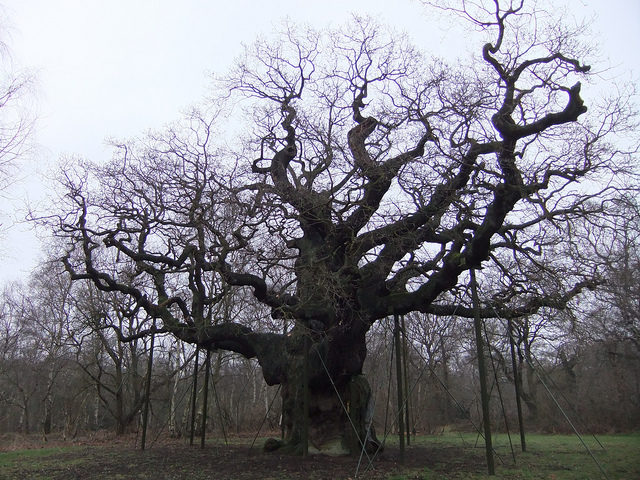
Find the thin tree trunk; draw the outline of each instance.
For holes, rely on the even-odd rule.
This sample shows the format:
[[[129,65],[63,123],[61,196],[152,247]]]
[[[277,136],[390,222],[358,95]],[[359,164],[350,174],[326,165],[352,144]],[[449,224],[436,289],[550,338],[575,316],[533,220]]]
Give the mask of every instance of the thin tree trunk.
[[[121,365],[116,364],[115,367],[116,374],[115,375],[116,384],[115,397],[116,407],[115,405],[116,423],[116,434],[120,435],[124,434],[126,424],[125,419],[124,409],[123,386],[124,381],[123,376]]]
[[[22,396],[21,414],[20,419],[20,426],[23,434],[27,435],[30,433],[29,418],[29,414],[28,399],[27,395],[23,391]]]
[[[93,413],[94,421],[94,428],[97,429],[99,428],[99,422],[100,400],[100,396],[98,391],[98,387],[96,387],[96,394],[94,404],[94,409]]]
[[[442,398],[444,399],[443,405],[444,415],[444,423],[447,424],[451,423],[452,411],[452,405],[450,396],[447,392],[450,390],[449,371],[449,355],[443,338],[441,336],[440,342],[440,346],[442,354],[442,382],[444,385],[446,390]]]
[[[47,435],[51,434],[52,424],[53,397],[52,393],[54,382],[55,374],[52,366],[49,371],[48,375],[45,398],[44,399],[44,412],[42,424],[44,441],[47,441]]]
[[[169,414],[168,429],[171,437],[175,437],[178,436],[177,430],[176,413],[177,404],[176,400],[177,396],[179,383],[181,379],[181,371],[179,368],[180,360],[179,351],[177,351],[175,365],[174,364],[175,373],[171,389],[169,407]],[[172,365],[172,356],[170,351],[169,356],[169,365]]]

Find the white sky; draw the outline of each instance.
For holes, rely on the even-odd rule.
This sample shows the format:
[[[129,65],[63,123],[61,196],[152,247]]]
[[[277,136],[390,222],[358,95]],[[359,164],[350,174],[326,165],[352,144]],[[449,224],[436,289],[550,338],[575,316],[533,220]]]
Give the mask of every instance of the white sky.
[[[6,231],[0,238],[0,284],[13,279],[25,279],[41,255],[37,240],[27,226],[13,221],[23,218],[26,201],[37,203],[47,186],[41,179],[62,155],[72,155],[105,160],[110,154],[104,139],[136,136],[175,120],[186,107],[197,102],[205,95],[209,72],[224,73],[241,50],[242,42],[251,43],[259,33],[268,33],[285,18],[318,26],[344,23],[352,12],[371,15],[413,37],[416,44],[429,51],[450,49],[464,45],[464,36],[447,34],[445,28],[428,22],[434,17],[418,2],[411,0],[359,0],[289,1],[211,0],[6,0],[1,11],[5,19],[0,38],[8,44],[14,64],[34,72],[36,79],[34,94],[38,120],[36,134],[37,153],[22,161],[20,177],[8,193],[10,198],[0,197],[0,221]],[[578,16],[597,16],[595,30],[601,33],[596,39],[614,68],[610,75],[631,78],[630,70],[640,77],[640,0],[573,0]]]

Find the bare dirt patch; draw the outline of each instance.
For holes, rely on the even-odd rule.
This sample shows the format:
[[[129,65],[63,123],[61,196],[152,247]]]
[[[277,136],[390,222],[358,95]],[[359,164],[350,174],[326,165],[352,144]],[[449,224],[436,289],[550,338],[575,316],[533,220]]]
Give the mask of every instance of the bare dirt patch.
[[[443,465],[466,471],[476,471],[480,465],[456,448],[444,447],[412,447],[406,452],[404,465],[399,463],[399,450],[390,448],[375,458],[371,466],[368,458],[313,456],[304,458],[274,453],[263,453],[259,445],[250,449],[251,439],[234,438],[232,445],[208,444],[202,450],[199,446],[190,447],[186,441],[165,438],[156,441],[144,451],[134,448],[136,438],[114,437],[108,435],[76,440],[73,444],[75,448],[69,449],[70,442],[49,441],[43,446],[47,448],[61,446],[61,450],[35,458],[20,453],[11,463],[0,470],[0,478],[9,480],[29,478],[46,480],[79,479],[193,479],[223,479],[246,480],[252,479],[325,480],[352,479],[356,477],[370,479],[385,479],[402,473],[419,471],[427,467],[436,470]],[[22,448],[37,442],[23,437]],[[14,438],[13,446],[19,444]],[[4,443],[4,451],[9,450]]]

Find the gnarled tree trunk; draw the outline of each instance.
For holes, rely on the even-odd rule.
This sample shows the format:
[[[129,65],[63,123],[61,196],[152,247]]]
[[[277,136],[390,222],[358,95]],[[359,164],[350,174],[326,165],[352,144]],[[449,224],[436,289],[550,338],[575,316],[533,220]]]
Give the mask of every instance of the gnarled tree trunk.
[[[358,345],[351,344],[349,348],[341,348],[340,344],[329,336],[319,333],[302,332],[303,328],[296,327],[286,339],[285,360],[286,367],[285,376],[281,381],[283,402],[283,420],[285,435],[284,442],[270,440],[265,446],[266,450],[281,448],[294,453],[302,453],[306,421],[309,453],[320,453],[334,455],[360,453],[363,447],[370,453],[381,447],[372,424],[373,410],[371,390],[368,381],[361,371],[366,349],[363,336]],[[304,376],[305,334],[309,342],[308,357],[308,419],[305,419],[304,400]]]

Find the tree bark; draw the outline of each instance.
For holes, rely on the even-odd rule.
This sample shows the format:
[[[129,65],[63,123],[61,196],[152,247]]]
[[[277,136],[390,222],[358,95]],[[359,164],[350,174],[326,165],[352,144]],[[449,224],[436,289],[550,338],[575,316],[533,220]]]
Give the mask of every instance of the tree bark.
[[[181,345],[178,339],[176,345],[175,358],[172,351],[169,352],[169,364],[173,366],[175,372],[171,388],[170,396],[168,429],[171,437],[179,437],[182,433],[182,425],[178,426],[176,416],[177,403],[179,390],[179,386],[183,376],[181,354]]]
[[[308,428],[308,452],[333,455],[350,454],[359,454],[363,448],[370,453],[381,447],[372,424],[373,409],[370,385],[361,370],[364,359],[356,352],[360,348],[334,349],[330,340],[309,335],[308,380],[308,392],[304,388],[304,336],[299,328],[295,328],[288,338],[286,355],[289,359],[285,378],[280,382],[282,386],[284,441],[270,439],[265,446],[266,451],[278,449],[298,454],[303,453],[305,427]],[[308,419],[304,414],[304,397],[308,397]],[[335,368],[341,364],[358,368]],[[364,348],[364,336],[360,347]]]
[[[52,427],[53,405],[53,392],[52,394],[55,378],[55,373],[53,367],[49,369],[47,380],[46,391],[44,401],[44,412],[42,424],[43,434],[45,441],[47,437],[51,432]]]

